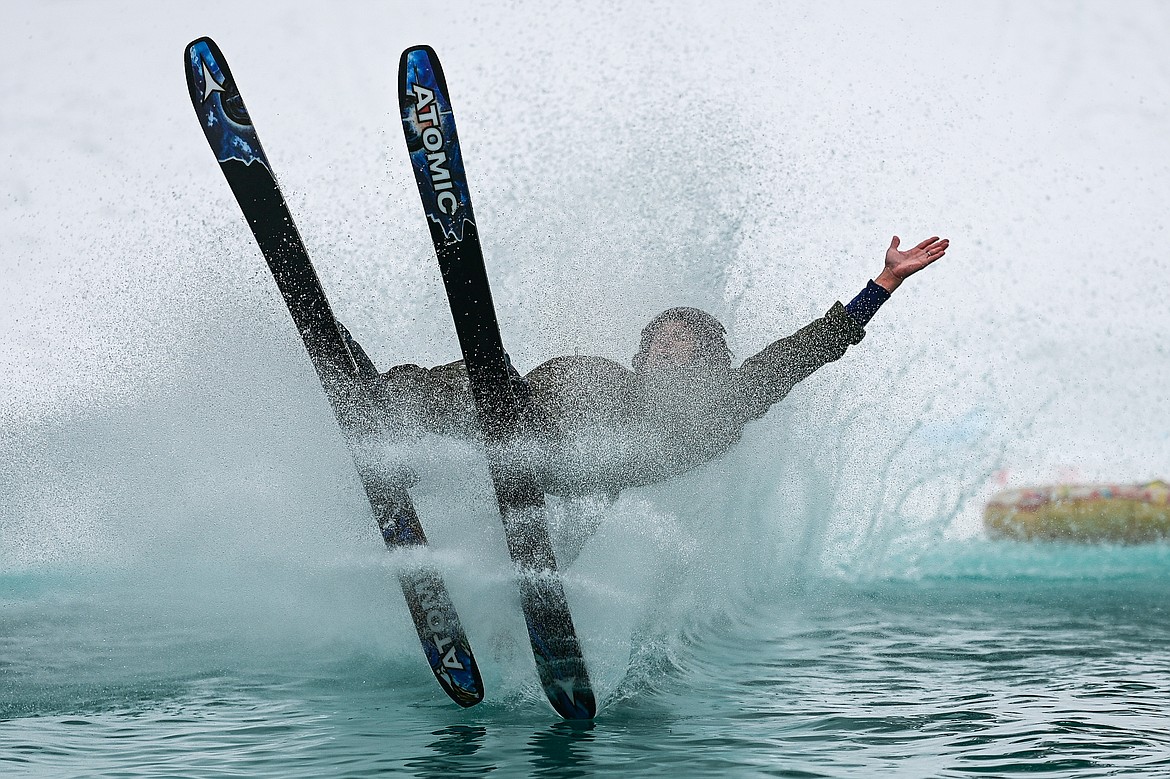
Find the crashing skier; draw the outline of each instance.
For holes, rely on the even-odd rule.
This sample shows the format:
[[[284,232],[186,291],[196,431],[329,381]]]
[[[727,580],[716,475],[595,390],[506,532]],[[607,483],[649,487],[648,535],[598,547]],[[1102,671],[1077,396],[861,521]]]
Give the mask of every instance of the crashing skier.
[[[599,495],[615,496],[623,489],[666,480],[718,457],[739,439],[747,423],[764,415],[797,384],[862,340],[871,317],[905,279],[942,257],[949,247],[948,239],[930,238],[903,252],[896,236],[886,253],[884,269],[847,306],[836,302],[827,313],[790,336],[776,341],[735,369],[721,322],[699,309],[682,307],[663,311],[644,328],[632,370],[605,358],[581,356],[555,357],[523,376],[514,374],[514,389],[521,405],[522,437],[544,492],[564,497]],[[415,365],[398,365],[380,375],[356,341],[349,339],[351,349],[373,386],[391,426],[460,437],[479,435],[467,375],[461,361],[428,369]]]

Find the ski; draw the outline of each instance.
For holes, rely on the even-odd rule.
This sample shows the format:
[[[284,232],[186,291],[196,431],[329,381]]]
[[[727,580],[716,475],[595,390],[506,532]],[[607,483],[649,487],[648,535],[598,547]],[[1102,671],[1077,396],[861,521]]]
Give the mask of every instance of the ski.
[[[206,137],[270,269],[332,407],[357,466],[376,521],[388,549],[424,546],[427,541],[407,489],[401,479],[366,468],[354,448],[358,436],[378,432],[374,401],[335,318],[281,192],[223,54],[210,38],[201,38],[186,46],[184,64],[191,100]],[[400,569],[399,580],[425,654],[440,687],[461,707],[473,706],[484,698],[481,677],[454,606],[438,570],[426,565]]]
[[[591,719],[596,712],[595,699],[559,575],[545,520],[544,494],[529,467],[518,457],[508,456],[515,442],[519,410],[513,391],[476,226],[447,85],[438,58],[429,46],[407,48],[400,59],[399,80],[400,108],[406,140],[468,374],[511,558],[517,569],[522,606],[541,684],[552,706],[565,719]]]

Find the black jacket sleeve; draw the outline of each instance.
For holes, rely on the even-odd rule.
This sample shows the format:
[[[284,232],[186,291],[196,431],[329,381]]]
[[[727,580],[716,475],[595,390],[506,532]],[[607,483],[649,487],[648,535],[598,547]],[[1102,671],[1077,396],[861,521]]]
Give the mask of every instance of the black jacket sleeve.
[[[843,305],[838,301],[825,315],[802,328],[794,334],[773,343],[743,363],[738,372],[737,383],[746,419],[755,419],[765,414],[771,406],[785,397],[795,385],[823,366],[842,357],[849,346],[859,343],[865,335],[863,327],[847,313]]]

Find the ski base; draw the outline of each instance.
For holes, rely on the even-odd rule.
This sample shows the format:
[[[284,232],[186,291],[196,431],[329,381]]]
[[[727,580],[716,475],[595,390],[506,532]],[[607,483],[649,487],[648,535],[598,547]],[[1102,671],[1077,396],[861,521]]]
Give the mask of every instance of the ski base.
[[[400,109],[406,140],[468,374],[479,421],[484,433],[489,467],[504,525],[509,551],[518,572],[521,600],[540,681],[553,708],[566,719],[591,719],[596,713],[596,702],[557,569],[545,521],[543,491],[521,458],[507,457],[514,443],[519,411],[513,391],[480,244],[448,90],[439,59],[429,46],[407,48],[400,59],[399,80]]]
[[[337,418],[348,446],[352,447],[357,436],[377,430],[375,403],[361,379],[281,192],[223,54],[210,38],[201,38],[186,46],[184,63],[191,100],[206,137],[269,266]],[[421,567],[400,572],[400,583],[426,658],[438,683],[453,701],[466,708],[483,700],[484,694],[481,677],[451,598],[438,570]],[[360,473],[376,520],[388,550],[427,544],[410,496],[403,486],[382,481],[374,474]]]

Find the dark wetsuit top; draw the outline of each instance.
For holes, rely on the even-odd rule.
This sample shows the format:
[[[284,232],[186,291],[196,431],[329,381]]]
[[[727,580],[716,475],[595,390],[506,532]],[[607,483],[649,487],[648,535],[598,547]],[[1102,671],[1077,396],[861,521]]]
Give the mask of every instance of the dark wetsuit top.
[[[548,493],[562,495],[615,494],[625,488],[657,482],[682,473],[721,455],[739,439],[746,423],[762,416],[797,384],[824,365],[838,359],[865,336],[864,325],[890,293],[872,283],[847,306],[837,303],[823,316],[744,361],[740,367],[717,370],[679,368],[640,375],[611,360],[598,357],[558,357],[541,364],[516,385],[530,396],[522,414],[522,446]],[[479,436],[467,375],[461,361],[428,369],[415,365],[397,365],[379,376],[374,384],[390,425],[459,437]],[[365,374],[376,377],[376,370],[355,341],[350,344]]]

